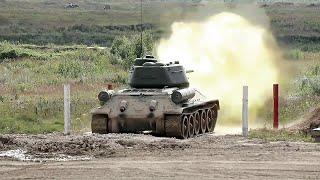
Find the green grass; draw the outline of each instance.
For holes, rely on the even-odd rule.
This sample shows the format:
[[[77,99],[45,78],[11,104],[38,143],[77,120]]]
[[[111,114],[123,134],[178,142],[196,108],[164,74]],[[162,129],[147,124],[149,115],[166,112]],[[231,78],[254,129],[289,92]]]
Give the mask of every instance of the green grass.
[[[280,101],[279,108],[280,106],[279,118],[281,127],[288,127],[294,122],[302,119],[305,115],[309,113],[311,109],[320,105],[319,74],[319,66],[320,54],[311,52],[302,52],[296,49],[290,50],[289,48],[288,53],[297,51],[303,53],[303,57],[293,60],[290,58],[283,60],[279,63],[280,70],[279,74],[280,94]],[[273,100],[271,96],[265,103],[263,107],[259,109],[258,114],[259,119],[259,123],[270,127],[273,117]]]
[[[0,0],[0,115],[0,133],[41,133],[57,131],[62,131],[63,110],[62,97],[62,84],[67,83],[71,84],[73,106],[72,117],[75,131],[86,131],[90,125],[90,109],[98,105],[96,94],[110,82],[119,87],[126,83],[128,76],[127,70],[134,57],[139,53],[137,48],[130,48],[131,52],[127,51],[127,47],[119,48],[114,53],[112,43],[115,38],[125,35],[131,38],[122,38],[128,45],[137,47],[136,38],[139,32],[137,27],[132,26],[140,23],[140,1],[122,0],[73,0],[81,7],[77,9],[64,9],[63,6],[70,1],[40,0],[27,0],[22,2],[18,0]],[[276,37],[281,46],[289,50],[283,55],[288,59],[297,61],[286,61],[292,65],[288,69],[305,66],[305,62],[312,60],[319,61],[320,39],[320,22],[318,9],[303,5],[292,7],[276,7],[270,6],[257,10],[259,13],[265,11],[271,22],[270,29]],[[227,10],[233,12],[241,12],[237,8],[231,9],[224,4],[211,1],[205,5],[198,5],[190,1],[168,1],[164,2],[148,1],[143,4],[144,23],[150,23],[150,32],[156,40],[169,34],[171,22],[201,20],[214,14]],[[314,73],[317,66],[313,63],[308,70],[295,70],[302,73],[289,78],[283,77],[285,85],[288,92],[282,92],[280,115],[280,120],[283,125],[298,119],[319,103],[319,75]],[[272,103],[271,99],[261,111],[260,115],[269,122],[272,114]],[[240,13],[258,26],[266,23],[248,11]],[[108,46],[108,49],[88,49],[86,45],[95,46]],[[103,4],[111,4],[111,11],[103,10]]]
[[[115,60],[115,58],[109,51],[109,49],[89,49],[84,46],[57,46],[53,47],[49,46],[40,46],[13,44],[6,42],[0,42],[0,72],[2,75],[0,78],[0,133],[43,133],[63,130],[63,83],[71,83],[71,94],[73,129],[77,131],[82,131],[89,130],[90,124],[90,110],[99,105],[96,96],[101,89],[105,88],[111,82],[115,87],[120,86],[126,83],[128,76],[127,70],[120,65],[121,60]],[[12,52],[10,55],[6,52]]]
[[[116,58],[107,50],[101,50],[87,49],[86,47],[68,48],[44,49],[46,50],[29,48],[26,46],[11,44],[3,41],[0,45],[0,57],[0,69],[3,75],[0,79],[0,82],[4,84],[13,92],[27,92],[37,87],[42,86],[58,85],[70,81],[78,83],[105,83],[109,82],[118,83],[125,83],[127,78],[127,72],[112,59]],[[7,52],[12,52],[9,56]]]
[[[8,99],[0,103],[0,115],[1,113],[0,133],[45,133],[59,131],[63,131],[63,93],[61,91],[53,94],[37,96],[33,95],[24,95],[15,100]],[[90,131],[90,110],[93,108],[98,106],[98,102],[95,98],[99,89],[88,92],[78,91],[72,92],[71,100],[72,108],[71,107],[73,126],[73,130],[77,132],[86,131]]]
[[[295,90],[300,94],[298,95],[307,96],[320,96],[320,63],[318,62],[316,63],[315,63],[309,67],[308,68],[306,72],[302,73],[302,77],[299,79],[298,80],[296,84],[297,89]]]
[[[302,51],[298,49],[292,49],[288,51],[287,51],[284,56],[286,59],[293,60],[301,60],[305,59],[305,55],[303,54],[306,54]]]
[[[64,45],[81,44],[92,45],[97,44],[101,46],[110,46],[115,36],[139,34],[139,28],[130,26],[140,24],[140,6],[139,1],[103,1],[95,0],[89,1],[79,0],[71,1],[80,5],[80,8],[74,9],[65,9],[64,5],[70,1],[62,1],[48,0],[45,2],[38,0],[27,0],[22,3],[14,0],[2,2],[0,8],[0,40],[7,40],[12,42],[16,42],[34,44],[45,45],[49,43]],[[160,14],[169,12],[169,9],[159,7],[159,3],[151,3],[152,6],[145,5],[146,7],[144,11],[145,15],[143,24],[163,24],[159,18]],[[102,8],[106,4],[111,4],[111,10],[106,11]],[[162,28],[154,29],[154,34],[160,34]],[[179,8],[179,4],[163,3]],[[145,28],[150,30],[150,27]]]
[[[256,130],[250,130],[249,134],[249,138],[257,138],[262,139],[266,141],[295,141],[312,142],[314,141],[310,135],[308,135],[298,132],[291,132],[287,130],[283,129],[284,130],[276,130],[262,129],[258,129]]]
[[[140,24],[140,1],[124,0],[75,0],[71,2],[80,4],[80,8],[72,9],[65,9],[64,5],[70,2],[66,0],[59,1],[51,0],[27,0],[22,2],[18,0],[2,0],[0,8],[0,40],[7,40],[11,42],[16,42],[32,44],[45,45],[49,43],[64,45],[82,44],[91,45],[110,46],[115,36],[139,34],[139,30],[130,26]],[[143,1],[143,23],[152,24],[151,31],[156,39],[164,36],[170,33],[170,27],[173,22],[178,21],[202,21],[208,17],[224,11],[228,11],[239,13],[251,21],[259,25],[266,25],[265,18],[258,16],[251,16],[254,14],[263,15],[265,11],[270,21],[270,28],[282,45],[307,51],[316,51],[320,50],[319,38],[320,36],[320,21],[317,8],[310,8],[303,4],[299,6],[290,7],[285,7],[269,6],[262,9],[251,8],[252,12],[241,10],[246,8],[239,3],[237,8],[227,8],[228,4],[215,1],[210,1],[204,5],[199,4],[194,1]],[[103,8],[105,4],[111,5],[111,10],[106,11]]]
[[[128,78],[128,69],[133,61],[140,52],[139,44],[140,40],[134,36],[135,41],[129,41],[127,37],[121,37],[129,44],[118,43],[114,43],[111,49],[107,48],[88,47],[86,46],[57,46],[53,45],[39,46],[24,44],[13,44],[6,41],[0,43],[0,72],[2,75],[0,78],[0,123],[0,133],[43,133],[57,131],[61,131],[63,127],[63,96],[62,85],[66,83],[71,84],[71,96],[73,127],[74,131],[88,131],[90,126],[90,110],[99,105],[96,99],[97,93],[111,83],[116,87],[126,85]],[[151,50],[153,45],[152,37],[146,34],[144,39],[146,47],[145,51]],[[125,53],[130,53],[130,56],[122,57],[120,52]],[[122,46],[127,47],[121,49]]]

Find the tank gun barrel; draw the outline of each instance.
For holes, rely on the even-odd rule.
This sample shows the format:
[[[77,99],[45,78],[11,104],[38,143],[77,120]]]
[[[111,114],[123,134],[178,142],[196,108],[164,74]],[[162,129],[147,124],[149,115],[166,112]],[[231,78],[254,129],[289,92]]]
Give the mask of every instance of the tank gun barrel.
[[[193,70],[186,70],[186,73],[193,73],[195,71]]]

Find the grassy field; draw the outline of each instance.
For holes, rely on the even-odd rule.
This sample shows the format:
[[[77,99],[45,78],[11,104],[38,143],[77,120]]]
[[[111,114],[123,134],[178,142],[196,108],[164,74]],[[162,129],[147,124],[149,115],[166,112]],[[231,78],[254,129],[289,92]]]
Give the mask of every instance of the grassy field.
[[[261,129],[257,129],[255,130],[251,130],[249,133],[249,138],[257,138],[262,139],[266,141],[295,141],[312,142],[315,140],[309,135],[304,134],[300,132],[291,132],[285,129],[279,130]]]
[[[313,1],[303,4],[286,5],[269,3],[262,7],[256,8],[263,4],[254,5],[238,4],[231,6],[220,1],[203,1],[199,4],[195,1],[159,1],[143,0],[144,25],[140,25],[140,5],[138,0],[77,0],[71,1],[81,6],[77,8],[63,8],[70,1],[64,0],[59,1],[51,0],[0,0],[0,127],[0,133],[41,133],[57,131],[61,131],[63,127],[63,83],[70,83],[72,94],[72,111],[73,129],[77,131],[87,131],[90,126],[90,109],[98,105],[96,98],[97,93],[111,82],[115,87],[124,86],[128,76],[127,70],[128,64],[121,63],[125,59],[131,59],[135,56],[137,48],[132,48],[133,53],[124,54],[127,46],[123,46],[121,50],[113,54],[112,43],[114,39],[137,46],[134,42],[127,42],[135,38],[141,28],[148,31],[156,40],[169,34],[171,22],[182,20],[186,21],[201,20],[216,13],[227,11],[239,13],[258,25],[268,26],[276,37],[284,53],[285,60],[281,62],[282,70],[286,72],[286,76],[281,77],[281,106],[280,117],[282,126],[300,118],[312,108],[319,105],[320,95],[320,52],[320,8],[307,6]],[[270,125],[272,100],[270,99],[259,113],[266,123]],[[264,11],[267,16],[254,16]],[[104,5],[110,5],[111,9],[105,10]],[[108,46],[102,49],[95,46]]]
[[[90,127],[89,120],[90,118],[89,113],[92,108],[98,105],[96,98],[96,94],[110,82],[116,87],[125,83],[127,79],[127,72],[122,67],[107,50],[89,49],[83,46],[66,47],[62,46],[45,46],[39,47],[28,45],[14,45],[3,41],[0,45],[0,70],[1,74],[0,81],[0,122],[0,133],[7,133],[17,132],[26,133],[37,133],[59,131],[63,128],[63,83],[71,83],[72,115],[75,130],[85,129],[85,127]]]
[[[75,0],[71,2],[79,5],[79,8],[63,8],[70,1],[64,0],[59,1],[51,0],[0,0],[0,40],[8,40],[14,42],[43,45],[50,43],[65,45],[81,44],[106,46],[110,45],[115,36],[122,35],[137,34],[141,26],[137,26],[140,22],[140,0]],[[238,4],[230,7],[227,3],[222,3],[222,1],[203,1],[199,3],[196,1],[176,1],[143,0],[143,28],[151,30],[156,38],[162,37],[168,33],[172,22],[184,20],[184,21],[201,20],[207,17],[220,12],[227,11],[239,13],[257,24],[267,24],[270,19],[270,28],[274,33],[282,44],[301,49],[305,51],[319,51],[320,25],[319,11],[317,7],[307,7],[311,3],[301,4],[296,4],[293,6],[284,6],[270,3],[266,6],[258,8],[261,4],[255,5]],[[268,16],[268,22],[259,15],[264,10]],[[104,9],[104,5],[110,5],[109,11]]]

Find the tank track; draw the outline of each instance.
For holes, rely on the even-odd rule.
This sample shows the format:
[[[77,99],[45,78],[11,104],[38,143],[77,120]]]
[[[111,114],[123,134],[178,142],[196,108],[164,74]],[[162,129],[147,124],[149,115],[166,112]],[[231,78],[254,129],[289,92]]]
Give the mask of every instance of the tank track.
[[[185,139],[209,132],[213,132],[216,124],[219,106],[216,104],[207,104],[203,106],[190,107],[185,109],[182,114],[166,114],[164,121],[164,132],[160,134],[170,137],[175,137],[181,139]],[[108,119],[107,115],[97,115],[92,116],[91,126],[92,130],[92,133],[106,134],[109,132],[114,132],[111,127],[109,127]]]
[[[195,136],[199,134],[203,134],[209,132],[213,132],[216,124],[218,112],[218,108],[217,105],[213,105],[208,107],[188,109],[181,114],[170,114],[166,115],[165,122],[165,131],[166,136],[171,137],[175,137],[181,139],[186,139]]]

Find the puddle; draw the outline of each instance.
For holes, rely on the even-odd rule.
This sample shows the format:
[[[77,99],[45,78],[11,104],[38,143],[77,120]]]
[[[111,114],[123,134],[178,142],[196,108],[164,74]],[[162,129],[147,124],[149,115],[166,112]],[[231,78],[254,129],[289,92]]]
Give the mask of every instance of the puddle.
[[[0,157],[14,159],[14,160],[25,161],[41,162],[52,161],[59,161],[57,162],[66,161],[81,161],[90,160],[94,157],[84,156],[71,156],[62,154],[58,154],[52,153],[53,154],[41,153],[33,155],[27,154],[27,151],[19,149],[15,149],[17,150],[12,150],[4,151],[0,152]]]

